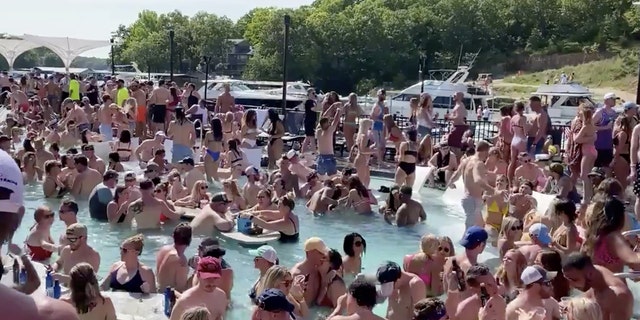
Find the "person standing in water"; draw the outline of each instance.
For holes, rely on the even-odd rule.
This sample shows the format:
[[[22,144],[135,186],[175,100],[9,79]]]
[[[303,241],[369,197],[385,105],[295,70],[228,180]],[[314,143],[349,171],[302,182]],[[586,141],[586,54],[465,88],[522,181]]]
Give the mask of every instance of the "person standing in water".
[[[320,126],[316,131],[316,137],[318,141],[317,171],[319,175],[334,176],[337,172],[337,163],[334,152],[333,136],[338,126],[342,112],[342,102],[335,102],[326,113],[331,113],[330,109],[336,109],[334,117],[330,124],[328,118],[324,118],[320,119]]]
[[[378,163],[382,163],[384,159],[384,154],[386,145],[386,141],[384,133],[384,124],[383,120],[384,115],[388,113],[384,102],[386,98],[386,89],[381,89],[377,91],[378,101],[372,109],[370,118],[371,118],[373,122],[372,129],[372,137],[375,145],[378,147],[376,156],[377,156]]]
[[[165,80],[159,80],[157,88],[153,89],[149,97],[148,102],[150,110],[151,116],[151,128],[153,132],[161,131],[165,131],[165,120],[167,113],[167,101],[171,101],[172,99],[170,91],[165,85]]]
[[[316,108],[317,106],[317,97],[314,89],[310,87],[307,91],[307,99],[304,104],[305,108],[304,123],[305,138],[303,142],[301,152],[304,153],[310,149],[313,153],[316,149],[315,131],[317,124],[317,117],[318,117]]]
[[[195,146],[196,135],[193,123],[186,118],[185,112],[182,107],[177,107],[175,110],[176,119],[172,121],[169,125],[167,133],[168,137],[173,140],[172,163],[174,164],[185,158],[193,158],[193,151],[192,146]]]

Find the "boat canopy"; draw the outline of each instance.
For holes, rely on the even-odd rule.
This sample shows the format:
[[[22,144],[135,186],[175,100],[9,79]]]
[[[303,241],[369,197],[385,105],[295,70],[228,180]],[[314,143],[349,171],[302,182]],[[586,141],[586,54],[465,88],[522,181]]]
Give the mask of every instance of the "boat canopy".
[[[538,87],[537,91],[532,93],[533,95],[548,96],[556,96],[579,97],[592,96],[593,92],[590,91],[585,87],[577,83],[571,83],[567,84],[560,84],[546,85],[542,85]]]

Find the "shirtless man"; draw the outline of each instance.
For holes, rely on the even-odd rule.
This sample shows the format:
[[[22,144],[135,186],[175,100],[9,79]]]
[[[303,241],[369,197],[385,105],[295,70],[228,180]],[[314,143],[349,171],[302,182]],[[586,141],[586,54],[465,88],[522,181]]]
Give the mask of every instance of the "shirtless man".
[[[385,319],[373,313],[373,309],[377,303],[377,293],[375,284],[370,282],[365,279],[357,279],[349,285],[347,294],[338,299],[338,305],[331,314],[327,318],[327,320],[385,320]],[[348,315],[342,315],[345,307]]]
[[[103,174],[106,170],[106,165],[104,161],[96,156],[94,146],[89,144],[87,144],[82,146],[82,151],[83,155],[87,157],[88,161],[89,167],[97,171],[101,174]]]
[[[314,170],[310,168],[304,163],[297,152],[291,149],[287,154],[287,157],[289,161],[289,171],[297,176],[297,180],[306,180],[309,176]],[[296,194],[299,196],[304,196],[300,191]],[[290,152],[292,151],[295,153]]]
[[[298,176],[290,170],[291,164],[290,160],[298,157],[297,151],[293,150],[289,150],[286,155],[281,158],[278,164],[280,174],[284,183],[284,189],[288,192],[293,191],[297,196],[300,193],[299,180]]]
[[[58,113],[60,112],[60,103],[59,99],[61,90],[59,86],[55,83],[53,76],[49,76],[48,80],[45,85],[44,88],[46,92],[46,96],[50,104],[55,112]]]
[[[532,111],[536,112],[536,115],[531,127],[529,129],[527,144],[527,150],[533,158],[537,154],[542,154],[545,138],[550,134],[551,126],[550,118],[545,108],[542,106],[540,97],[536,96],[531,96],[529,102]]]
[[[235,99],[230,93],[230,86],[227,82],[223,86],[225,91],[219,95],[216,101],[214,112],[217,114],[224,114],[228,112],[233,112],[235,108]]]
[[[529,264],[533,264],[538,254],[542,251],[546,249],[548,250],[551,249],[549,246],[553,240],[549,234],[549,230],[547,226],[541,223],[535,223],[530,226],[528,231],[531,239],[532,244],[523,246],[519,248],[519,251],[526,257]]]
[[[200,213],[191,221],[191,226],[193,229],[194,233],[207,235],[211,235],[216,230],[223,232],[229,232],[233,230],[235,226],[234,219],[230,218],[226,216],[230,202],[227,198],[225,192],[214,194],[212,197],[209,205],[204,207]]]
[[[456,310],[458,304],[474,294],[465,287],[461,292],[459,288],[450,286],[449,276],[455,273],[458,278],[463,279],[470,268],[478,263],[478,256],[483,252],[487,242],[488,234],[483,227],[473,226],[468,228],[459,243],[464,249],[464,253],[460,254],[456,257],[447,259],[444,266],[443,276],[443,290],[448,293],[446,304],[447,310]],[[457,274],[453,269],[453,260],[458,265],[462,274]]]
[[[21,112],[26,113],[29,107],[28,98],[25,92],[22,91],[18,85],[15,84],[11,86],[11,92],[10,101],[11,109],[15,112],[19,110]]]
[[[393,320],[402,320],[411,319],[413,314],[413,305],[425,297],[427,293],[424,282],[416,275],[403,271],[397,263],[391,261],[387,261],[377,269],[377,281],[381,284],[380,291],[381,298],[388,298],[388,303],[386,319]]]
[[[67,113],[65,118],[58,125],[65,126],[69,121],[74,121],[79,133],[86,129],[90,129],[90,125],[91,126],[86,113],[84,109],[79,105],[72,102],[68,102],[72,100],[63,100],[63,106],[68,106],[66,105],[72,104],[72,109]]]
[[[8,250],[22,261],[28,260],[18,245],[12,243],[12,238],[19,226],[24,215],[23,197],[25,192],[22,177],[22,173],[14,160],[6,152],[0,151],[0,171],[4,175],[0,182],[0,243],[8,243]],[[33,319],[46,320],[79,320],[76,310],[70,304],[43,296],[36,297],[27,295],[4,285],[0,283],[0,301],[10,303],[10,307],[3,308],[2,315],[3,319],[20,320],[29,320]],[[4,273],[0,273],[1,278]]]
[[[135,135],[141,138],[145,137],[147,132],[147,95],[145,91],[141,87],[139,81],[133,81],[130,86],[131,95],[136,101],[135,121],[136,125],[135,130]]]
[[[514,181],[520,181],[524,180],[531,181],[534,186],[534,192],[538,185],[544,185],[543,179],[545,179],[545,176],[541,169],[532,161],[532,157],[529,153],[521,152],[518,157],[520,164],[516,169],[514,175]]]
[[[192,240],[192,231],[191,226],[187,223],[181,223],[173,230],[173,238],[174,244],[164,246],[157,252],[156,261],[156,272],[158,284],[158,288],[162,289],[167,287],[171,287],[179,292],[184,292],[189,286],[187,282],[189,270],[188,261],[185,252]]]
[[[258,185],[260,181],[260,173],[258,169],[252,166],[248,166],[244,172],[247,177],[247,183],[243,186],[242,191],[245,198],[247,202],[247,207],[249,208],[255,206],[257,203],[257,197],[258,193],[263,189]]]
[[[313,192],[311,197],[307,203],[308,209],[315,214],[324,214],[330,211],[338,205],[339,194],[335,194],[339,191],[334,188],[334,184],[332,180],[325,180],[323,183],[317,182],[315,183],[321,186],[317,191]],[[309,190],[313,190],[316,188],[312,186]],[[309,183],[305,184],[308,185]]]
[[[506,320],[519,320],[519,310],[526,312],[531,312],[538,308],[543,308],[547,311],[545,318],[540,320],[550,320],[561,319],[560,310],[558,302],[551,298],[553,294],[552,285],[552,281],[558,272],[550,272],[537,265],[525,267],[520,276],[524,288],[520,292],[516,298],[507,305],[506,310]]]
[[[99,106],[98,112],[99,132],[103,137],[105,141],[113,141],[113,132],[112,128],[113,122],[113,118],[117,110],[117,105],[113,104],[112,101],[111,96],[107,94],[103,94],[102,99],[103,103]]]
[[[449,182],[449,187],[455,188],[455,182],[461,174],[465,190],[465,195],[461,200],[461,204],[466,216],[465,221],[465,226],[467,229],[472,226],[485,226],[481,212],[484,205],[482,197],[484,192],[493,192],[493,188],[488,182],[486,178],[488,173],[486,167],[485,162],[488,157],[488,153],[490,146],[486,141],[481,141],[477,143],[476,154],[465,161],[461,162],[460,168],[456,171]]]
[[[149,97],[148,101],[148,105],[150,109],[151,117],[151,128],[153,132],[164,131],[166,130],[165,125],[165,119],[167,115],[167,101],[171,101],[172,99],[170,91],[165,85],[165,80],[159,80],[157,88],[153,89]]]
[[[42,139],[38,138],[34,140],[33,141],[33,146],[35,150],[36,160],[36,164],[38,168],[44,169],[44,165],[46,161],[52,160],[56,160],[54,156],[51,152],[47,151],[44,145],[44,141]]]
[[[180,107],[175,108],[176,120],[171,121],[168,127],[167,134],[168,138],[173,140],[173,146],[171,163],[175,163],[187,157],[193,158],[193,148],[195,145],[196,134],[194,126],[192,122],[185,118],[184,108]]]
[[[593,299],[600,305],[604,320],[631,319],[633,312],[633,296],[630,290],[624,281],[614,276],[612,272],[604,267],[593,265],[591,258],[583,253],[571,253],[563,262],[563,274],[573,288],[585,292],[585,297]]]
[[[154,183],[148,179],[139,183],[141,198],[132,202],[127,209],[127,217],[125,221],[135,220],[137,230],[148,229],[159,229],[161,225],[160,217],[163,215],[171,220],[178,220],[182,215],[181,213],[177,213],[169,207],[165,201],[159,199],[154,196]]]
[[[505,314],[506,302],[499,294],[498,285],[488,266],[482,264],[478,264],[471,266],[466,274],[465,280],[468,287],[468,292],[473,294],[460,303],[454,311],[449,314],[453,315],[452,319],[458,319],[462,320],[471,319],[478,319],[478,315],[483,307],[483,303],[481,299],[482,289],[483,287],[491,298],[487,302],[486,307],[487,311],[492,311],[497,312],[483,319],[504,319]],[[454,285],[456,282],[455,277],[449,277],[450,285]]]
[[[334,152],[333,138],[342,114],[342,102],[336,102],[326,112],[330,113],[332,109],[335,109],[335,116],[330,124],[328,118],[324,118],[320,119],[320,127],[316,131],[316,138],[318,142],[318,147],[317,166],[316,170],[319,175],[334,176],[337,172],[337,164]]]
[[[73,201],[69,200],[63,200],[59,207],[58,212],[58,216],[59,220],[63,222],[67,228],[72,225],[78,223],[77,215],[79,208],[77,203]],[[59,242],[62,247],[71,243],[66,240],[66,233],[60,234]]]
[[[398,209],[395,216],[395,222],[396,226],[400,227],[407,226],[412,226],[420,222],[426,221],[426,215],[425,211],[423,207],[420,203],[416,201],[411,198],[412,194],[412,188],[408,186],[402,186],[399,190],[399,198],[402,203]]]
[[[221,320],[226,312],[229,302],[224,291],[219,288],[222,268],[221,260],[210,257],[204,257],[199,260],[197,270],[197,276],[199,280],[198,285],[187,290],[178,298],[171,313],[170,320],[176,320],[183,319],[182,316],[185,311],[193,307],[202,306],[206,307],[210,314],[209,320]]]
[[[135,149],[134,153],[137,159],[141,162],[147,162],[154,157],[155,150],[164,149],[164,142],[166,137],[163,131],[157,131],[153,139],[148,139],[141,142],[139,146]]]
[[[190,157],[187,157],[177,162],[180,167],[181,171],[185,174],[184,179],[184,184],[187,190],[192,190],[193,186],[199,181],[203,180],[206,181],[205,175],[202,169],[195,166],[194,160]]]
[[[454,101],[455,105],[450,114],[444,117],[448,120],[450,120],[453,127],[452,131],[449,133],[447,143],[452,149],[452,150],[458,157],[462,155],[460,154],[462,146],[462,137],[465,131],[469,130],[469,126],[470,125],[466,124],[467,114],[467,110],[464,104],[464,93],[460,92],[456,92],[454,96]]]
[[[51,270],[55,279],[66,285],[70,281],[69,274],[71,270],[76,264],[84,262],[90,264],[96,273],[98,272],[100,264],[100,254],[87,244],[87,229],[85,225],[79,223],[75,223],[67,227],[66,232],[66,240],[70,243],[62,249],[57,261],[51,266]]]
[[[91,193],[96,186],[101,183],[103,179],[103,175],[96,170],[89,167],[89,163],[87,157],[83,155],[77,155],[73,160],[75,164],[75,167],[78,173],[73,180],[73,184],[71,190],[71,194],[77,197],[87,198]]]
[[[297,263],[290,271],[294,279],[299,275],[303,275],[308,279],[304,288],[304,298],[308,307],[315,305],[320,289],[322,277],[319,272],[319,268],[326,259],[329,251],[323,240],[317,237],[311,237],[305,241],[304,245],[305,257],[303,261]]]

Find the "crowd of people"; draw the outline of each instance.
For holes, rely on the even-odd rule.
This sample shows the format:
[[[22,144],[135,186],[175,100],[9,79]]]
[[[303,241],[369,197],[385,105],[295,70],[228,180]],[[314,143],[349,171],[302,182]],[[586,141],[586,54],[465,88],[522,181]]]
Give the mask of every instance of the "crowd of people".
[[[639,192],[637,105],[625,102],[623,114],[614,113],[616,95],[608,94],[601,109],[583,102],[565,137],[566,165],[555,161],[561,154],[560,146],[551,136],[551,120],[539,97],[531,97],[527,103],[533,114],[524,114],[525,102],[501,108],[496,139],[476,141],[462,93],[455,94],[446,129],[439,125],[429,94],[413,98],[409,125],[397,124],[389,113],[384,89],[377,91],[378,100],[367,117],[353,93],[344,104],[333,91],[320,100],[311,88],[305,105],[304,138],[300,151],[285,149],[285,126],[275,110],[267,110],[262,122],[259,110],[238,107],[228,89],[220,95],[211,111],[189,82],[181,88],[171,81],[147,82],[109,79],[99,88],[94,80],[68,75],[16,80],[0,74],[0,87],[11,92],[6,101],[9,113],[0,138],[0,218],[0,237],[28,272],[28,281],[12,290],[0,285],[0,298],[24,307],[8,310],[10,319],[116,319],[114,303],[99,292],[109,290],[137,293],[164,293],[168,287],[176,300],[169,319],[224,319],[234,286],[234,268],[224,258],[226,250],[214,234],[235,231],[239,220],[250,221],[250,234],[276,230],[282,243],[302,242],[305,256],[291,267],[283,266],[274,247],[267,245],[249,251],[258,274],[248,298],[253,302],[252,320],[308,318],[314,306],[331,308],[327,319],[439,320],[444,319],[630,319],[634,301],[626,280],[613,275],[640,266],[636,237],[622,232],[637,228],[635,217],[624,212],[628,201],[625,191],[631,180],[634,192]],[[412,226],[427,220],[425,208],[413,191],[417,166],[429,167],[428,185],[463,189],[460,202],[465,218],[465,232],[460,239],[428,234],[421,237],[417,253],[408,253],[402,261],[383,261],[374,275],[363,275],[362,259],[368,245],[363,235],[355,232],[344,236],[342,252],[329,248],[318,236],[300,234],[299,204],[306,205],[308,213],[331,216],[335,213],[371,214],[376,206],[386,222],[396,227]],[[87,224],[80,223],[87,210],[91,219],[137,230],[139,234],[122,240],[118,261],[108,261],[108,274],[99,282],[96,275],[103,263],[99,249],[89,246]],[[24,183],[41,183],[45,198],[62,198],[57,211],[43,205],[37,208],[23,248],[11,239],[24,217]],[[32,299],[17,292],[33,293],[40,285],[33,263],[44,263],[52,276],[70,290],[60,301]],[[150,267],[139,260],[144,251],[145,234],[162,229],[172,230],[172,243],[155,252],[156,264]],[[380,206],[369,187],[375,166],[383,170],[394,170],[394,185],[380,190],[389,194]],[[251,163],[243,150],[263,148],[266,143],[266,171]],[[494,247],[501,262],[495,271],[477,258],[487,247]],[[344,138],[350,157],[337,159],[335,137]],[[538,205],[534,191],[556,196],[549,208]],[[57,214],[67,228],[62,235],[50,234]],[[195,237],[204,236],[194,257],[184,255]],[[106,159],[99,158],[95,145],[107,142],[111,151]],[[387,301],[386,315],[374,315],[373,306]],[[197,212],[190,222],[181,222],[185,207]],[[582,297],[569,298],[571,287],[586,293]],[[454,253],[454,239],[464,252]],[[636,201],[635,214],[640,212],[640,201]],[[220,185],[220,193],[209,188]]]

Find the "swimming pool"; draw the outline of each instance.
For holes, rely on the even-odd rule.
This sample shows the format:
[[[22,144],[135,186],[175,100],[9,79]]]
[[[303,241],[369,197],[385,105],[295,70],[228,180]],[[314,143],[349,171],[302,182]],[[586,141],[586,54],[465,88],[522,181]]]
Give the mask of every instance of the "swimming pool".
[[[460,252],[461,248],[457,243],[464,231],[464,222],[462,214],[456,207],[442,201],[442,191],[424,188],[418,194],[427,214],[427,222],[413,227],[399,228],[388,225],[379,215],[371,216],[361,216],[353,214],[340,214],[317,217],[309,214],[302,201],[297,201],[295,212],[299,215],[301,242],[294,244],[273,243],[283,266],[291,267],[304,257],[302,246],[304,239],[313,236],[321,237],[329,247],[342,252],[342,242],[345,235],[352,232],[358,232],[367,240],[368,251],[363,258],[363,273],[375,273],[377,266],[384,260],[392,260],[400,264],[404,255],[417,252],[420,238],[425,233],[448,236],[454,241],[456,252]],[[226,250],[225,260],[231,264],[235,274],[232,296],[233,308],[227,312],[226,319],[237,320],[249,319],[252,306],[247,296],[248,290],[259,274],[253,267],[253,257],[248,254],[248,249],[221,239],[222,244]],[[105,276],[110,265],[119,258],[119,246],[123,239],[136,233],[132,230],[90,220],[86,201],[78,203],[81,209],[78,215],[79,222],[86,224],[89,232],[88,243],[101,254],[101,267],[98,273],[101,277]],[[43,199],[41,185],[26,185],[25,196],[26,213],[22,224],[13,239],[19,243],[25,239],[29,228],[33,223],[33,212],[39,205],[47,205],[56,211],[60,203],[60,199]],[[174,229],[172,224],[161,231],[145,235],[145,247],[139,260],[155,269],[155,253],[161,246],[171,243],[170,233]],[[498,264],[495,248],[488,247],[479,259],[493,267]],[[57,219],[52,228],[52,235],[56,240],[64,230],[64,224]],[[392,184],[391,180],[372,178],[371,189],[376,190],[382,185],[388,186]],[[187,252],[188,257],[194,254],[200,238],[195,238]],[[375,307],[377,314],[384,315],[386,304]],[[329,314],[330,309],[319,309],[319,313]],[[640,291],[635,284],[634,294]],[[374,191],[375,196],[385,197]]]

